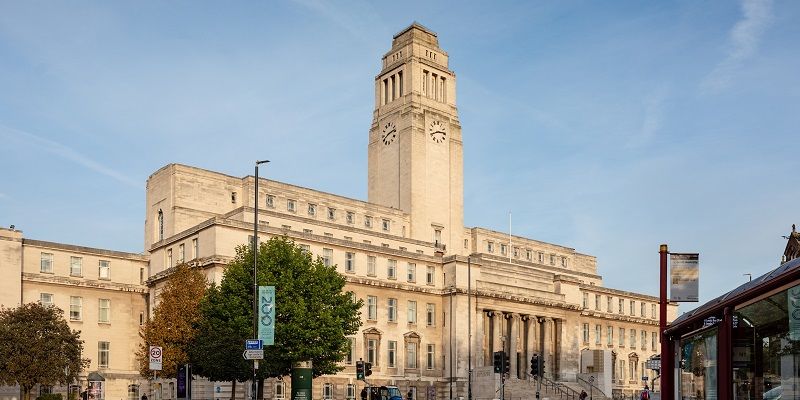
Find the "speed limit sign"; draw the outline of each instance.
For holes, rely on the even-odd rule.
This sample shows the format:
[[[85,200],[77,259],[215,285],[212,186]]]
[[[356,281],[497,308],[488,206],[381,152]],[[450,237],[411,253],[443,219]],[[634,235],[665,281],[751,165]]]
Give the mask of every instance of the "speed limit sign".
[[[163,362],[162,353],[162,347],[158,346],[149,346],[149,370],[162,370],[162,360]]]

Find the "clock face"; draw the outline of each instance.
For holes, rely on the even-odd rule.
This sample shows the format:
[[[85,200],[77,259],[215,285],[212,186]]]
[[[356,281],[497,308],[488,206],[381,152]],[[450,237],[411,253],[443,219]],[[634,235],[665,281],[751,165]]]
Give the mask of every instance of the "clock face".
[[[445,124],[440,121],[432,121],[428,126],[428,133],[434,142],[439,143],[445,141],[447,133]]]
[[[394,141],[397,136],[397,131],[395,123],[390,121],[390,122],[385,123],[381,131],[381,139],[385,145],[389,145]]]

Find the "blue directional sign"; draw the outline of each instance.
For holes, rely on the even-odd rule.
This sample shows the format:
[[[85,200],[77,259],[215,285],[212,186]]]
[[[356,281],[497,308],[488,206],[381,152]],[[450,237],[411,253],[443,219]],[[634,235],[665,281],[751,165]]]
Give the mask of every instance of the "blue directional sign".
[[[245,349],[248,350],[261,350],[262,348],[262,341],[260,340],[246,340],[246,345]]]

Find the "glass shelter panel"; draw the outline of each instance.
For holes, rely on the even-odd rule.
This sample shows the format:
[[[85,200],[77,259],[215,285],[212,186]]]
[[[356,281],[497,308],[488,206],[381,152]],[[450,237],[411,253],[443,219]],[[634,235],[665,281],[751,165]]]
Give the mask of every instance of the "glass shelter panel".
[[[682,339],[680,343],[681,356],[680,361],[680,373],[679,377],[680,387],[680,395],[682,400],[717,400],[718,359],[717,354],[717,342],[718,332],[716,328],[710,328],[704,331]]]

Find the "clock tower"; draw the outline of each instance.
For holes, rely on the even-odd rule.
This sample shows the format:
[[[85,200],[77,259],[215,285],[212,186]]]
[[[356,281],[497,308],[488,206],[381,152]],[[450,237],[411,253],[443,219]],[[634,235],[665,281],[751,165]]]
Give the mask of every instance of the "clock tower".
[[[463,247],[463,151],[461,130],[456,104],[455,75],[448,67],[448,54],[439,47],[437,34],[416,22],[394,36],[391,50],[382,57],[382,69],[375,79],[375,107],[369,136],[368,155],[368,202],[393,207],[407,212],[411,218],[409,238],[446,244],[446,254],[458,254]]]

